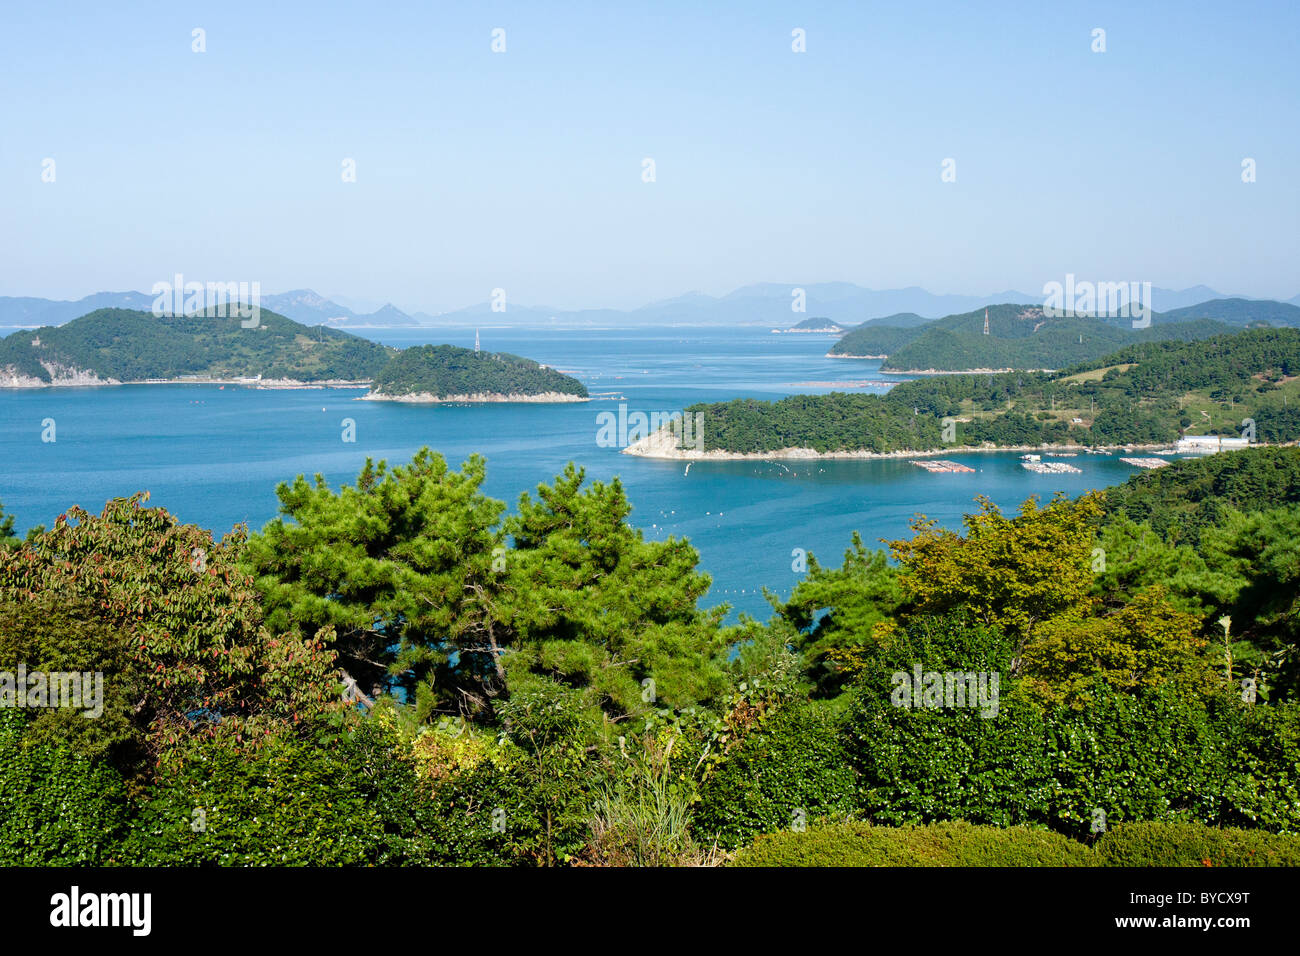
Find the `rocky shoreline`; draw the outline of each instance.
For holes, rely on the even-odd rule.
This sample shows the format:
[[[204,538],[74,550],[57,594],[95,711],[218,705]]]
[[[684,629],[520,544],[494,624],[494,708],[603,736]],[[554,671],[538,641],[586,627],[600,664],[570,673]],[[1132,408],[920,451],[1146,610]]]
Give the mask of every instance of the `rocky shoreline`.
[[[814,449],[793,447],[767,452],[741,453],[716,449],[707,451],[676,448],[677,436],[670,430],[661,430],[622,449],[622,453],[640,457],[673,460],[705,461],[762,460],[865,459],[909,459],[969,453],[1080,451],[1148,451],[1170,449],[1170,443],[1091,446],[1074,444],[997,446],[990,445],[972,446],[951,445],[931,450],[903,450],[883,453],[863,450],[820,452]]]

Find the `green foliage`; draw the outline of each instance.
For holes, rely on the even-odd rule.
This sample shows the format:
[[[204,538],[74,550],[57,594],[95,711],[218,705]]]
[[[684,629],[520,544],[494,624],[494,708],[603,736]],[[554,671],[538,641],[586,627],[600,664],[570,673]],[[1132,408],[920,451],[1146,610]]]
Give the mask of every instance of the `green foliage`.
[[[1244,514],[1234,511],[1224,512],[1221,524],[1202,533],[1201,552],[1208,568],[1198,593],[1216,620],[1222,612],[1230,615],[1237,638],[1248,638],[1267,655],[1269,678],[1292,694],[1300,681],[1300,653],[1296,650],[1300,637],[1300,505]]]
[[[679,709],[711,703],[729,691],[725,642],[718,626],[725,607],[702,612],[696,604],[708,590],[710,578],[697,570],[698,552],[684,539],[650,542],[626,522],[631,509],[620,482],[594,483],[583,490],[584,472],[569,465],[553,484],[538,486],[536,499],[524,493],[517,513],[505,525],[515,545],[507,556],[511,627],[517,636],[517,648],[507,664],[512,688],[529,673],[585,689],[591,703],[605,708],[614,717],[645,714],[663,706]]]
[[[1293,834],[1273,834],[1257,830],[1219,829],[1194,823],[1137,822],[1125,824],[1107,832],[1095,846],[1094,852],[1103,866],[1130,867],[1209,867],[1300,866],[1300,836]]]
[[[106,759],[88,757],[42,739],[29,739],[30,713],[0,707],[0,839],[0,866],[100,866],[111,862],[127,818],[128,809],[123,779]]]
[[[252,749],[231,747],[227,741],[199,741],[190,746],[174,771],[158,781],[136,817],[122,851],[132,865],[161,866],[221,865],[226,866],[336,866],[394,862],[383,853],[390,845],[382,814],[358,785],[359,774],[338,755],[307,742],[269,736]]]
[[[920,327],[899,327],[886,324],[869,323],[851,330],[830,348],[830,355],[865,357],[888,356],[900,350],[923,335],[925,330]]]
[[[239,529],[216,543],[208,530],[180,523],[164,510],[142,507],[142,494],[108,503],[99,517],[75,507],[59,517],[54,528],[19,549],[0,549],[0,601],[25,601],[42,594],[52,601],[84,602],[109,628],[129,633],[134,670],[146,685],[133,710],[136,725],[147,729],[147,742],[154,756],[192,733],[222,733],[238,737],[311,721],[336,702],[331,656],[317,637],[274,636],[261,625],[261,609],[250,579],[236,567],[244,535]]]
[[[1002,304],[928,321],[905,321],[905,315],[862,324],[848,333],[830,350],[833,355],[887,355],[886,369],[955,371],[984,368],[1058,369],[1096,360],[1133,343],[1201,339],[1229,331],[1232,317],[1179,317],[1178,322],[1156,313],[1150,326],[1135,330],[1127,320],[1093,316],[1048,317],[1040,307],[1014,304]],[[983,334],[986,316],[989,334]]]
[[[438,785],[433,797],[444,825],[442,853],[446,862],[498,865],[504,863],[551,866],[572,861],[588,842],[590,809],[608,779],[608,770],[597,747],[586,745],[594,732],[591,713],[579,692],[545,681],[513,694],[499,705],[507,743],[497,758],[481,761],[472,769]]]
[[[1034,628],[1051,617],[1072,611],[1084,600],[1092,586],[1090,567],[1092,524],[1101,512],[1095,498],[1089,495],[1072,502],[1060,494],[1044,508],[1033,498],[1024,501],[1017,516],[1008,519],[988,498],[979,497],[980,512],[965,516],[966,536],[943,530],[922,516],[912,523],[914,537],[891,542],[891,551],[901,563],[900,583],[915,613],[940,614],[957,607],[970,608],[980,620],[1007,632],[1023,645]]]
[[[81,702],[99,697],[98,705],[32,709],[23,735],[28,743],[43,743],[89,757],[108,756],[127,769],[134,763],[143,747],[145,728],[136,723],[134,703],[147,693],[148,682],[133,652],[133,643],[128,632],[101,619],[92,604],[52,592],[40,592],[29,600],[0,601],[0,673],[15,675],[21,665],[29,676],[40,671],[51,683],[55,672],[78,675],[77,688]],[[54,688],[49,687],[49,704],[56,704]],[[17,693],[26,695],[26,687],[15,687]]]
[[[1250,675],[1266,697],[1294,696],[1300,687],[1300,508],[1300,450],[1293,448],[1261,448],[1181,462],[1105,493],[1109,512],[1098,543],[1105,549],[1107,569],[1098,579],[1099,592],[1114,597],[1157,582],[1165,583],[1175,604],[1202,616],[1202,635],[1221,648],[1226,637],[1218,622],[1226,615],[1232,623],[1227,648],[1234,681]]]
[[[798,645],[807,662],[810,674],[820,692],[832,695],[839,692],[858,664],[865,646],[872,641],[873,632],[895,613],[903,598],[897,573],[888,563],[884,551],[866,551],[859,533],[852,534],[852,548],[846,551],[841,568],[825,568],[809,553],[807,576],[796,584],[788,601],[774,604],[778,620],[801,632]]]
[[[698,554],[686,541],[648,542],[625,522],[631,508],[618,481],[583,488],[584,474],[570,465],[554,484],[522,496],[518,514],[497,527],[504,505],[480,494],[485,462],[474,455],[457,474],[435,453],[423,448],[408,466],[366,465],[356,484],[333,493],[319,476],[314,486],[302,478],[279,488],[282,515],[249,542],[245,560],[262,593],[269,623],[275,628],[333,629],[342,664],[367,688],[382,681],[419,704],[421,720],[434,711],[490,714],[504,694],[556,681],[579,690],[591,712],[617,718],[649,712],[657,706],[685,707],[708,702],[729,690],[724,640],[717,626],[725,609],[702,612],[696,603],[708,590],[709,578],[697,572]]]
[[[1046,700],[1079,708],[1090,705],[1094,689],[1102,686],[1127,689],[1173,684],[1188,693],[1211,693],[1221,684],[1213,679],[1206,641],[1199,636],[1199,619],[1172,606],[1163,587],[1156,585],[1137,593],[1127,605],[1104,615],[1090,615],[1083,609],[1042,623],[1024,648],[1022,667],[1033,693]]]
[[[910,709],[893,706],[880,678],[860,686],[846,725],[847,743],[858,776],[860,813],[877,823],[899,824],[955,819],[999,825],[1035,824],[1080,837],[1090,833],[1097,809],[1112,823],[1136,820],[1195,820],[1212,825],[1237,825],[1254,821],[1280,831],[1300,828],[1300,807],[1293,761],[1296,753],[1294,716],[1283,720],[1263,707],[1225,700],[1206,704],[1180,696],[1171,689],[1134,693],[1098,692],[1087,709],[1054,708],[1042,711],[1005,684],[997,717],[983,718],[972,708]]]
[[[838,569],[816,563],[769,622],[721,626],[724,609],[699,609],[709,584],[688,541],[649,542],[627,522],[632,511],[619,481],[589,483],[575,466],[521,498],[517,515],[482,494],[483,459],[471,458],[457,474],[427,448],[399,469],[368,463],[355,484],[333,493],[320,478],[280,486],[281,517],[247,543],[239,530],[221,541],[133,498],[111,502],[98,518],[76,508],[25,545],[0,548],[0,669],[103,671],[104,717],[91,722],[69,711],[0,711],[0,819],[0,862],[171,865],[686,865],[715,862],[717,849],[747,845],[738,862],[756,865],[1066,865],[1296,860],[1293,843],[1187,825],[1300,831],[1300,704],[1287,700],[1300,578],[1300,511],[1289,497],[1295,458],[1269,450],[1221,464],[1173,465],[1162,502],[1140,481],[1104,516],[1097,496],[1027,503],[1012,517],[984,501],[959,535],[920,518],[910,539],[892,542],[898,568],[855,536]],[[957,707],[899,698],[898,672],[981,674],[996,697]],[[366,713],[339,704],[333,655],[354,675],[392,688]],[[1252,704],[1221,676],[1225,648],[1236,678],[1256,673],[1271,692]],[[1204,647],[1219,613],[1233,615],[1229,643]],[[1213,519],[1179,540],[1168,530],[1213,508]],[[1099,815],[1109,832],[1092,851],[1065,838],[1096,840]]]
[[[1161,538],[1175,544],[1184,542],[1196,546],[1204,529],[1217,526],[1228,509],[1250,511],[1261,507],[1300,503],[1300,447],[1280,447],[1225,452],[1205,457],[1172,462],[1168,467],[1142,473],[1102,492],[1104,509],[1111,520],[1123,515],[1136,522],[1148,524]]]
[[[486,463],[473,455],[458,472],[449,469],[441,455],[422,448],[409,464],[391,469],[368,459],[355,484],[333,492],[319,474],[311,484],[302,476],[277,488],[281,514],[247,542],[242,563],[255,578],[270,627],[306,634],[332,628],[341,665],[367,691],[377,684],[401,688],[414,699],[418,691],[426,709],[454,707],[465,692],[481,705],[501,687],[497,572],[492,569],[502,535],[493,528],[505,506],[480,494]]]
[[[1197,595],[1198,581],[1206,572],[1205,562],[1190,544],[1169,544],[1147,524],[1134,522],[1126,513],[1107,514],[1095,542],[1093,556],[1094,585],[1093,594],[1105,607],[1122,607],[1147,588],[1160,585],[1168,589],[1171,602],[1180,609],[1205,617],[1203,604]]]
[[[623,771],[597,795],[590,820],[591,839],[581,858],[595,865],[614,866],[674,866],[695,864],[705,858],[690,834],[690,790],[672,774],[673,748],[679,737],[671,736],[662,751],[651,738],[641,753],[625,754]]]
[[[14,531],[15,519],[14,515],[5,515],[3,505],[0,503],[0,547],[10,547],[15,546],[20,542]]]
[[[1085,845],[1050,831],[1024,827],[1000,828],[953,822],[895,828],[850,821],[812,826],[804,831],[761,835],[752,845],[741,851],[731,865],[746,867],[856,867],[889,866],[1029,867],[1035,866],[1082,867],[1098,865],[1091,850]]]
[[[1007,692],[1003,683],[996,717],[985,717],[975,708],[930,709],[894,706],[891,682],[883,675],[867,675],[856,691],[845,727],[845,744],[858,786],[857,811],[873,822],[896,825],[954,819],[1005,826],[1049,822],[1052,788],[1052,764],[1043,745],[1046,729],[1040,709]]]
[[[886,452],[901,449],[927,449],[940,447],[941,424],[931,416],[920,416],[886,396],[835,392],[820,396],[796,395],[773,402],[745,399],[688,407],[685,414],[701,413],[704,450],[718,449],[741,453],[760,453],[795,447],[810,448],[820,452],[848,449]]]
[[[372,387],[372,394],[379,396],[427,395],[443,398],[481,394],[508,395],[536,395],[550,392],[587,398],[587,389],[577,380],[529,359],[505,353],[488,353],[447,345],[425,345],[404,349],[376,375]]]

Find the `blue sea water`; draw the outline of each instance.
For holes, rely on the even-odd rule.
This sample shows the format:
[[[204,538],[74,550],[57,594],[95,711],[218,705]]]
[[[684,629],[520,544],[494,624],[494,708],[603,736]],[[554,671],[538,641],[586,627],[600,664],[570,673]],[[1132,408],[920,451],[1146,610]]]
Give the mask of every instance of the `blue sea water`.
[[[902,460],[777,462],[694,462],[687,475],[684,463],[636,458],[597,444],[599,412],[619,412],[617,398],[570,404],[410,405],[355,400],[364,390],[273,390],[231,385],[140,385],[96,388],[0,389],[0,502],[21,528],[49,523],[73,503],[96,512],[110,498],[148,489],[151,503],[220,534],[242,522],[257,530],[277,513],[276,485],[297,475],[321,473],[334,487],[352,481],[368,456],[400,464],[426,444],[457,464],[476,451],[488,458],[486,492],[514,507],[520,494],[550,480],[573,460],[593,479],[621,478],[634,509],[630,520],[652,539],[687,536],[701,554],[701,567],[714,578],[706,604],[728,603],[734,611],[768,618],[762,586],[785,595],[800,576],[793,568],[795,548],[815,553],[821,562],[838,565],[855,529],[869,545],[907,534],[909,520],[920,512],[956,529],[981,493],[1008,510],[1030,495],[1077,494],[1123,481],[1136,470],[1112,456],[1082,455],[1069,461],[1084,470],[1079,475],[1040,475],[1023,470],[1015,453],[956,453],[946,456],[976,468],[975,474],[930,474]],[[482,348],[528,356],[575,375],[593,392],[621,396],[629,412],[677,411],[694,402],[832,392],[831,383],[902,380],[879,372],[879,361],[825,358],[833,338],[809,334],[772,335],[767,328],[481,329]],[[447,343],[472,347],[475,328],[362,331],[387,344]],[[343,419],[355,420],[355,443],[343,442]],[[42,441],[45,419],[54,419],[55,442]]]

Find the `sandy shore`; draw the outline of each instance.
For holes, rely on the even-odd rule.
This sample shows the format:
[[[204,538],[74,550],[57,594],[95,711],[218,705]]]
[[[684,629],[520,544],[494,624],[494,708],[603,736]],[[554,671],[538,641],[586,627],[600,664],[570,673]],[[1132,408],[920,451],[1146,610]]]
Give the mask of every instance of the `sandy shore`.
[[[690,448],[682,449],[676,447],[677,436],[670,430],[661,430],[622,449],[622,453],[647,458],[694,461],[852,459],[906,459],[958,455],[972,452],[991,453],[1007,452],[1098,451],[1145,451],[1170,449],[1169,443],[1128,445],[1088,446],[1075,444],[998,446],[991,445],[971,446],[952,445],[928,450],[907,450],[881,453],[865,450],[822,452],[809,448],[786,448],[770,452],[742,453],[717,450],[702,451]]]
[[[537,403],[582,402],[591,401],[590,397],[577,396],[565,393],[549,392],[532,395],[514,394],[476,393],[456,395],[438,396],[428,393],[415,393],[396,396],[373,392],[357,399],[371,401],[387,401],[416,404],[461,403]]]

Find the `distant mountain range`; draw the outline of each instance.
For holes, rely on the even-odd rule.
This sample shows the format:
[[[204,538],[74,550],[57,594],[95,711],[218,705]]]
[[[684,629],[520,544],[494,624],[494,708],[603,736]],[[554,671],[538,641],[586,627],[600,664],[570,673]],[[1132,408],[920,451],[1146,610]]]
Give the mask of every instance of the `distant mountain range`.
[[[810,316],[824,317],[845,328],[871,322],[894,327],[911,327],[935,319],[1000,304],[1042,305],[1045,297],[1010,290],[986,296],[935,294],[918,287],[878,291],[843,282],[805,284],[763,283],[748,285],[720,297],[694,292],[631,310],[600,309],[566,310],[508,304],[505,312],[493,311],[488,302],[434,315],[423,312],[408,313],[389,303],[372,312],[360,312],[307,288],[263,296],[260,306],[304,324],[345,328],[491,324],[498,325],[763,325],[785,329]],[[0,297],[0,326],[56,326],[102,308],[150,310],[154,296],[133,292],[99,292],[76,301],[26,297]],[[1226,296],[1204,285],[1181,290],[1152,288],[1151,305],[1158,312],[1170,314],[1214,300],[1242,302],[1270,301]],[[1281,305],[1300,306],[1300,294]],[[802,304],[802,313],[791,307]]]
[[[260,307],[306,325],[325,325],[335,327],[416,327],[434,322],[434,317],[421,314],[409,315],[389,303],[372,313],[359,314],[310,290],[305,289],[262,296]],[[99,292],[76,301],[25,297],[0,297],[0,326],[58,326],[92,312],[106,308],[151,311],[155,296],[131,291],[127,292]]]

